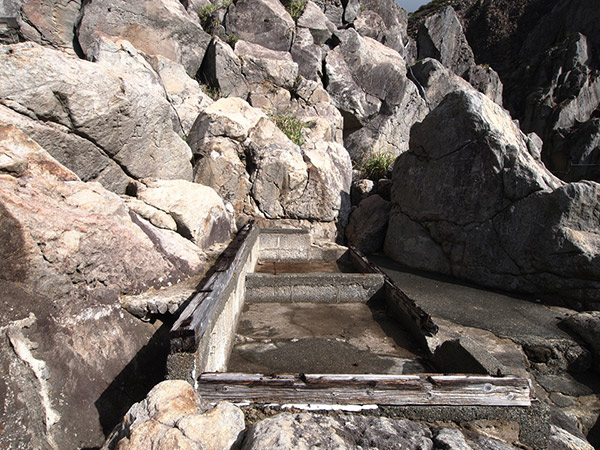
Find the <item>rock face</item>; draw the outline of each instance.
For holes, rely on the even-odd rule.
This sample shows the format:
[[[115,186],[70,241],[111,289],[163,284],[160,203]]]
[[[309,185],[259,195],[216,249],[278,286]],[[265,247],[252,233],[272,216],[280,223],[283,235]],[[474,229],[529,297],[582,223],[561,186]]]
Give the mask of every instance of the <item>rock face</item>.
[[[294,21],[281,3],[277,0],[241,0],[230,7],[226,20],[226,32],[232,34],[239,38],[276,51],[288,51],[291,45],[295,27]]]
[[[0,96],[3,106],[1,114],[10,122],[17,123],[61,162],[70,167],[85,181],[99,181],[114,192],[123,193],[130,177],[137,178],[151,177],[173,179],[192,179],[191,150],[173,130],[171,109],[158,76],[135,50],[123,43],[121,47],[108,43],[97,52],[101,62],[95,64],[79,60],[64,53],[28,43],[0,47]],[[25,65],[32,68],[25,72],[21,69]]]
[[[385,200],[378,195],[372,195],[363,200],[350,216],[348,224],[346,228],[346,236],[349,244],[354,246],[360,251],[367,254],[376,252],[380,250],[384,243],[391,206],[391,202]]]
[[[261,110],[250,107],[245,101],[235,98],[218,100],[202,113],[194,125],[188,141],[194,152],[199,156],[196,168],[196,180],[214,188],[224,199],[232,204],[238,216],[249,214],[275,219],[285,218],[315,220],[329,222],[339,219],[349,196],[351,176],[351,163],[347,153],[341,145],[333,142],[307,142],[300,148],[289,140]]]
[[[103,448],[105,450],[113,449],[124,450],[142,450],[151,448],[180,449],[186,450],[199,449],[226,449],[235,448],[241,441],[245,426],[243,413],[238,407],[226,402],[220,402],[213,409],[199,397],[191,385],[184,381],[172,380],[162,382],[152,389],[144,400],[132,406],[117,429],[109,437]]]
[[[418,39],[418,55],[419,59],[430,57],[437,59],[445,66],[461,77],[471,66],[475,65],[475,61],[473,53],[464,34],[462,26],[453,8],[448,5],[435,14],[427,18],[422,26],[419,30]]]
[[[565,321],[566,325],[582,338],[591,351],[594,359],[595,366],[597,371],[600,371],[600,312],[596,311],[591,312],[579,313],[569,317]]]
[[[529,153],[528,140],[518,129],[504,111],[481,94],[465,91],[453,92],[421,123],[414,126],[411,135],[411,150],[399,158],[394,165],[392,201],[393,206],[385,244],[386,253],[396,260],[413,267],[450,274],[496,288],[509,289],[538,294],[557,294],[578,304],[597,305],[600,298],[598,279],[599,238],[596,224],[600,213],[598,202],[600,187],[594,183],[564,184],[549,173],[541,162]],[[461,199],[460,205],[454,202],[455,197]]]
[[[87,57],[93,56],[94,48],[103,36],[129,41],[137,49],[149,55],[161,55],[183,65],[190,76],[195,76],[203,60],[210,38],[208,34],[203,31],[195,15],[188,13],[178,0],[161,0],[156,2],[143,0],[128,1],[124,0],[96,1],[85,2],[81,12],[81,18],[77,30],[78,43]]]
[[[72,172],[57,162],[37,144],[14,127],[3,125],[0,129],[0,283],[2,330],[0,394],[5,422],[0,444],[12,448],[73,448],[95,446],[103,437],[103,428],[112,428],[112,420],[162,377],[160,366],[165,349],[148,342],[159,326],[142,323],[121,311],[117,294],[141,292],[149,287],[173,283],[204,268],[204,260],[198,246],[193,252],[184,238],[177,234],[150,234],[151,225],[144,226],[118,196],[104,189],[97,183],[84,183]],[[137,387],[123,393],[112,382],[130,383],[135,378]],[[169,248],[185,248],[188,253],[170,252]]]

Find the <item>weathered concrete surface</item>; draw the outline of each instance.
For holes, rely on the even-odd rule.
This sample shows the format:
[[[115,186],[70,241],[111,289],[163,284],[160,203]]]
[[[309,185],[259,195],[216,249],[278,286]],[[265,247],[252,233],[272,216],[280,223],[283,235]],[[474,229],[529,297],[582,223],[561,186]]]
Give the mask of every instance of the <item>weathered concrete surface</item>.
[[[270,303],[266,304],[248,304],[241,318],[236,341],[228,366],[229,371],[268,373],[272,372],[325,373],[387,373],[396,374],[425,372],[426,363],[415,342],[386,315],[382,305],[350,304]]]
[[[247,276],[246,283],[246,298],[248,302],[320,302],[329,303],[366,302],[383,287],[384,281],[383,276],[375,274],[328,273],[278,274],[254,273]]]

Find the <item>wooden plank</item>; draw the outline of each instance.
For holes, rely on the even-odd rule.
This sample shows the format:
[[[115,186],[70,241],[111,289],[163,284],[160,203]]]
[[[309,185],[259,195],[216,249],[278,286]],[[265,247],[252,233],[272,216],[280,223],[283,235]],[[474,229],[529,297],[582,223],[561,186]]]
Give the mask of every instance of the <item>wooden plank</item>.
[[[194,345],[189,345],[192,341],[188,339],[172,344],[177,348],[181,343],[186,345],[190,348],[182,348],[178,351],[195,351],[195,347],[208,328],[218,307],[220,297],[227,288],[238,268],[244,262],[241,257],[248,245],[247,238],[255,228],[254,222],[250,222],[241,229],[227,248],[220,256],[213,267],[213,272],[197,290],[196,294],[171,328],[170,334],[173,339],[183,336],[195,336]]]
[[[243,374],[204,374],[198,378],[197,390],[204,399],[211,401],[226,400],[236,402],[274,403],[279,404],[292,403],[349,404],[414,405],[461,406],[530,406],[530,389],[527,380],[516,377],[495,378],[489,377],[421,375],[417,376],[355,375],[310,375],[284,376],[279,381],[275,375]],[[344,379],[349,380],[348,384],[343,383]]]
[[[391,296],[401,308],[403,312],[415,325],[423,334],[431,336],[437,334],[438,330],[438,326],[433,321],[430,315],[423,310],[395,284],[391,278],[376,265],[372,263],[359,251],[354,247],[350,245],[349,249],[352,260],[359,265],[361,270],[372,273],[378,273],[384,275],[385,281],[386,295]]]

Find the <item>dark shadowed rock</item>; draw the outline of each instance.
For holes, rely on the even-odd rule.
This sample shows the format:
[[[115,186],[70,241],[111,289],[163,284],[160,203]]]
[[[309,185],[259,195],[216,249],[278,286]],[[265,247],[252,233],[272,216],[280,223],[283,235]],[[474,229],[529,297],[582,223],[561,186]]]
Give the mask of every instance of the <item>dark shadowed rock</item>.
[[[594,359],[594,363],[597,371],[600,371],[600,313],[597,311],[574,314],[565,320],[565,324],[578,335],[580,336],[591,351]]]
[[[391,202],[385,200],[378,195],[372,195],[361,201],[358,207],[351,213],[346,231],[346,237],[349,244],[354,246],[360,251],[367,254],[378,252],[383,246],[389,218],[389,214],[392,206]]]
[[[598,279],[600,243],[596,222],[600,216],[598,202],[600,187],[594,183],[564,184],[549,173],[541,163],[529,154],[525,137],[502,109],[481,94],[465,91],[452,92],[422,123],[414,126],[411,135],[411,149],[397,160],[394,167],[393,207],[386,240],[386,253],[395,259],[410,266],[450,274],[493,287],[530,293],[554,295],[597,308],[600,295]]]
[[[487,96],[497,104],[502,105],[503,99],[503,86],[498,74],[491,67],[483,65],[473,65],[462,75],[473,87]]]
[[[210,41],[210,36],[202,30],[195,13],[188,13],[178,0],[147,1],[143,0],[110,0],[101,2],[96,0],[85,3],[82,9],[82,16],[77,31],[78,40],[85,55],[90,58],[100,38],[106,36],[116,39],[128,40],[133,46],[149,55],[160,55],[182,64],[190,76],[194,77],[200,67],[207,47]]]
[[[462,26],[453,8],[448,5],[435,14],[427,18],[419,30],[418,37],[418,59],[429,57],[439,60],[443,65],[461,77],[469,68],[475,64],[474,56],[472,51],[463,32]]]
[[[321,46],[315,44],[311,32],[306,28],[302,28],[298,27],[290,52],[293,59],[298,66],[298,70],[300,75],[307,79],[320,82],[323,70],[323,63],[322,65],[323,54]]]
[[[230,96],[234,96],[246,99],[250,90],[242,73],[242,65],[240,60],[231,47],[222,41],[218,37],[214,37],[207,50],[205,58],[201,67],[200,74],[202,80],[212,87],[218,88],[222,95],[226,97]]]
[[[270,49],[280,51],[288,51],[291,45],[295,28],[295,23],[282,4],[277,0],[241,0],[231,6],[226,17],[226,27],[227,33],[235,35],[240,39],[255,43]]]

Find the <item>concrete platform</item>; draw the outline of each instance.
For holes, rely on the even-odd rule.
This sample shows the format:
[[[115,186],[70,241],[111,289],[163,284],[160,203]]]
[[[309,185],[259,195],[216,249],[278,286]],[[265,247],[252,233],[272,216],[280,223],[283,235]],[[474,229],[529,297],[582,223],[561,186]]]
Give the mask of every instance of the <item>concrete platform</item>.
[[[380,305],[357,303],[348,304],[280,303],[246,304],[237,332],[236,341],[228,365],[228,372],[265,373],[351,373],[406,374],[430,372],[434,369],[429,366],[424,355],[420,353],[416,345],[385,312]]]

